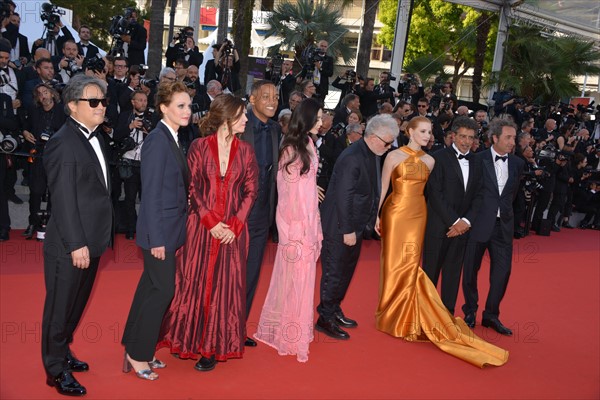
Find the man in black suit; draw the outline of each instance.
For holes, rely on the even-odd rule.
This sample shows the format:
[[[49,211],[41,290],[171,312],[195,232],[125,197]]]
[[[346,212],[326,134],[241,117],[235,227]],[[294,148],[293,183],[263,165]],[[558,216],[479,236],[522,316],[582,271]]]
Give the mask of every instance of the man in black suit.
[[[70,117],[62,128],[52,136],[46,145],[43,160],[53,207],[44,242],[44,263],[46,290],[42,328],[42,357],[47,376],[47,385],[55,387],[60,395],[85,395],[87,390],[73,377],[72,373],[90,370],[88,364],[76,359],[70,349],[73,335],[89,298],[98,268],[100,257],[111,241],[113,212],[111,203],[107,163],[103,150],[104,144],[101,138],[95,135],[96,130],[103,121],[106,104],[106,88],[102,81],[80,74],[70,81],[63,91],[63,97],[67,113]]]
[[[90,43],[91,36],[91,32],[90,28],[86,25],[81,25],[79,32],[80,42],[77,43],[78,50],[78,54],[82,55],[86,61],[94,57],[99,53],[99,49],[94,45]]]
[[[270,226],[273,220],[275,205],[276,176],[278,163],[279,142],[281,129],[278,123],[273,120],[278,104],[278,96],[276,87],[271,81],[259,80],[254,83],[251,90],[250,103],[252,107],[247,113],[248,121],[241,139],[251,144],[255,152],[259,168],[259,185],[258,196],[248,218],[249,242],[247,264],[246,299],[247,317],[250,312],[258,281]],[[255,347],[256,343],[253,339],[247,338],[245,345]]]
[[[55,78],[55,70],[51,59],[47,58],[41,58],[36,61],[35,68],[38,76],[25,82],[22,94],[22,102],[26,109],[34,106],[34,88],[41,83],[48,84]]]
[[[475,324],[475,316],[478,306],[477,276],[485,251],[488,250],[490,258],[490,287],[483,315],[482,326],[492,328],[502,335],[512,335],[512,331],[499,321],[499,307],[506,290],[511,270],[514,226],[513,202],[519,188],[520,176],[524,166],[523,160],[512,154],[515,144],[517,126],[511,121],[498,118],[490,123],[488,131],[493,143],[489,149],[476,154],[474,158],[475,168],[481,171],[482,179],[473,207],[475,211],[464,260],[463,289],[465,303],[462,308],[465,315],[465,322],[472,328]]]
[[[17,13],[13,13],[10,17],[10,23],[17,27],[16,33],[15,31],[12,36],[6,37],[10,42],[12,47],[11,56],[11,60],[19,60],[23,66],[27,64],[31,59],[31,55],[28,43],[28,39],[25,35],[21,34],[18,30],[20,26],[20,15]]]
[[[359,96],[355,94],[347,94],[342,100],[341,104],[335,111],[333,122],[333,127],[340,123],[347,124],[347,119],[349,115],[353,112],[357,113],[361,111],[360,110],[361,105]]]
[[[55,25],[53,29],[48,31],[45,39],[37,39],[34,43],[32,47],[32,54],[40,47],[45,47],[50,53],[52,57],[59,56],[61,55],[61,50],[63,47],[65,41],[70,40],[74,40],[74,38],[70,31],[67,27],[63,25],[62,21],[60,19]]]
[[[374,227],[379,202],[380,184],[380,157],[388,150],[398,135],[397,123],[390,115],[379,115],[372,118],[367,125],[364,137],[343,152],[334,166],[332,175],[325,198],[321,206],[321,216],[324,239],[321,254],[322,267],[323,271],[320,286],[320,303],[317,308],[319,316],[315,329],[335,339],[349,339],[349,334],[341,328],[357,327],[357,322],[345,316],[340,305],[344,298],[353,275],[360,253],[363,235],[369,235]]]
[[[336,139],[334,144],[333,151],[334,163],[344,150],[352,144],[358,141],[362,138],[364,129],[363,124],[353,123],[347,125],[344,129],[343,133]]]
[[[465,117],[456,118],[452,129],[455,133],[454,142],[451,146],[433,153],[436,167],[431,173],[426,186],[427,202],[427,222],[424,245],[423,260],[423,269],[436,287],[441,271],[442,275],[441,298],[447,309],[453,314],[459,289],[462,264],[473,212],[471,205],[480,183],[481,173],[471,161],[470,149],[478,127],[475,121]]]
[[[317,95],[323,103],[328,93],[329,85],[329,78],[333,76],[334,68],[334,62],[333,57],[327,55],[328,43],[326,40],[319,40],[317,47],[317,52],[322,61],[315,61],[313,66],[303,70],[297,80],[298,85],[306,77],[308,72],[312,70],[312,80],[316,88]]]
[[[131,8],[128,8],[124,16],[130,21],[131,34],[122,36],[123,40],[127,45],[127,57],[129,65],[133,65],[146,64],[144,51],[145,51],[147,44],[147,31],[144,26],[137,21],[138,16],[137,11]]]

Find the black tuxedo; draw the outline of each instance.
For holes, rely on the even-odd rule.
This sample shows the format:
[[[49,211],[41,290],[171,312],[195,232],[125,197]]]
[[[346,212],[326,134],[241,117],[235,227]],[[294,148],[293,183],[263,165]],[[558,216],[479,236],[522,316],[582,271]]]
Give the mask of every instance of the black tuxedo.
[[[99,48],[94,45],[90,43],[87,46],[87,53],[84,55],[83,47],[81,42],[77,43],[78,50],[78,54],[85,56],[85,61],[94,57],[99,53]]]
[[[185,59],[190,65],[194,65],[199,68],[203,61],[203,55],[199,51],[197,46],[187,52],[184,51],[184,46],[179,43],[174,46],[169,45],[167,49],[165,54],[166,60],[166,65],[169,67],[173,67],[174,63],[180,58]]]
[[[334,314],[341,311],[340,305],[344,298],[354,272],[360,252],[364,232],[373,228],[379,201],[380,183],[379,166],[380,160],[368,147],[365,141],[361,139],[342,152],[335,165],[324,201],[321,205],[321,218],[324,237],[321,258],[323,272],[320,285],[320,303],[317,308],[318,313],[326,320],[332,319]],[[357,240],[355,246],[348,246],[343,243],[343,234],[355,233]]]
[[[145,51],[147,43],[147,31],[142,24],[137,23],[132,26],[131,40],[128,46],[127,55],[128,61],[130,66],[133,65],[146,64],[144,51]]]
[[[465,190],[463,173],[453,146],[433,153],[432,156],[435,160],[435,167],[429,177],[426,188],[427,202],[427,220],[423,256],[423,269],[436,287],[441,272],[443,273],[442,286],[442,300],[447,309],[453,314],[459,288],[462,265],[468,233],[452,238],[446,236],[449,228],[456,223],[459,218],[465,218],[470,221],[473,219],[472,203],[481,182],[481,171],[475,168],[475,163],[469,160],[467,185]],[[471,152],[469,159],[473,156]]]
[[[80,130],[72,119],[68,119],[61,129],[52,136],[45,146],[43,162],[47,173],[48,185],[53,206],[44,241],[44,262],[46,290],[42,329],[42,358],[48,376],[56,376],[68,367],[65,358],[69,352],[69,345],[73,339],[73,333],[78,324],[91,292],[97,270],[100,257],[111,241],[113,224],[112,219],[113,212],[110,197],[110,180],[106,181],[100,163],[91,143]],[[85,246],[89,247],[90,265],[85,269],[80,269],[73,266],[70,253]],[[98,137],[102,149],[104,145],[102,138]],[[104,156],[104,164],[108,164]]]
[[[493,161],[491,149],[476,153],[474,158],[475,168],[482,172],[482,181],[473,205],[474,215],[464,260],[463,289],[465,300],[463,307],[465,314],[476,313],[478,306],[477,276],[485,250],[489,250],[490,258],[490,287],[483,315],[485,319],[494,319],[499,317],[499,306],[506,290],[511,270],[513,243],[514,223],[513,202],[519,188],[520,176],[524,166],[524,161],[516,156],[508,153],[508,178],[501,194],[499,190],[496,171],[501,171],[500,164],[504,161]],[[500,216],[496,217],[499,209]]]
[[[249,247],[248,247],[246,288],[247,292],[246,301],[247,315],[249,314],[252,304],[258,281],[269,229],[273,220],[275,210],[276,182],[276,176],[278,165],[279,144],[281,131],[279,124],[269,118],[265,126],[255,115],[251,109],[247,112],[248,122],[240,139],[249,143],[255,151],[259,168],[259,193],[247,220],[249,235]],[[265,146],[263,149],[259,148],[259,143]]]
[[[335,126],[340,123],[347,124],[347,119],[351,112],[346,106],[340,105],[335,111],[333,120],[332,125]]]
[[[127,352],[135,361],[152,361],[163,316],[174,295],[175,285],[175,252],[185,243],[187,214],[187,193],[189,182],[189,172],[183,153],[164,122],[160,122],[155,129],[148,134],[142,147],[141,166],[142,195],[137,223],[137,243],[142,249],[144,260],[144,269],[134,296],[122,340]],[[160,260],[151,255],[151,248],[165,246],[165,260]]]

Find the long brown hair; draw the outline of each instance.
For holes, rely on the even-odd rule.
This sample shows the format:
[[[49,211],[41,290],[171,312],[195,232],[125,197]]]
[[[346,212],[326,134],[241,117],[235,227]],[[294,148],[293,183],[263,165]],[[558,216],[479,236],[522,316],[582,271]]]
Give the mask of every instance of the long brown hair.
[[[211,103],[209,111],[199,122],[199,128],[202,136],[206,136],[216,132],[219,127],[226,122],[230,132],[232,131],[232,126],[241,116],[244,111],[245,102],[241,98],[228,94],[220,94]]]

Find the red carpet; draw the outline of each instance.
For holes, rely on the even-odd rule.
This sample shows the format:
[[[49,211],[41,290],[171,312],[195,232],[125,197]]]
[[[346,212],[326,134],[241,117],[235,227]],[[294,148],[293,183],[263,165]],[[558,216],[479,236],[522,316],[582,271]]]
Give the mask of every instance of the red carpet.
[[[501,320],[514,331],[514,337],[503,337],[477,324],[475,333],[511,352],[508,363],[504,367],[479,369],[442,352],[430,343],[409,343],[378,332],[374,327],[374,313],[377,301],[379,265],[379,242],[367,242],[346,300],[343,304],[346,313],[359,321],[360,327],[349,331],[352,337],[348,342],[336,341],[316,332],[308,363],[298,363],[294,357],[282,357],[266,345],[248,349],[243,359],[220,363],[213,372],[199,373],[192,368],[194,362],[174,359],[166,350],[159,351],[159,358],[168,363],[168,368],[160,371],[160,379],[154,382],[143,381],[121,371],[123,349],[120,342],[124,323],[142,267],[136,246],[119,235],[115,250],[104,255],[91,300],[72,347],[78,356],[91,364],[91,372],[75,374],[88,391],[87,399],[183,399],[244,398],[376,399],[391,398],[506,399],[598,399],[600,395],[600,231],[564,230],[549,237],[531,236],[516,242],[512,277],[502,307]],[[12,231],[12,241],[0,243],[0,307],[2,328],[0,372],[0,399],[33,399],[64,398],[46,385],[40,357],[41,321],[44,293],[41,243],[21,240],[18,231]],[[276,246],[270,245],[266,256],[260,283],[249,325],[249,333],[253,333],[268,286]],[[484,265],[480,274],[480,290],[487,295],[488,268]]]

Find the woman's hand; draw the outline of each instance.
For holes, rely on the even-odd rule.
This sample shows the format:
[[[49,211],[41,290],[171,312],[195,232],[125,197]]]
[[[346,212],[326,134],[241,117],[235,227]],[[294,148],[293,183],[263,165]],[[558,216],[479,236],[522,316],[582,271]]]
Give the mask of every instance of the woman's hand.
[[[224,229],[223,232],[223,237],[221,241],[221,244],[231,244],[236,238],[235,234],[229,229]]]
[[[376,219],[376,222],[374,228],[376,233],[381,236],[380,220],[379,215]]]
[[[213,227],[210,231],[211,234],[215,239],[220,240],[224,239],[225,235],[225,230],[228,230],[229,227],[230,226],[222,222],[219,222],[218,224]]]

